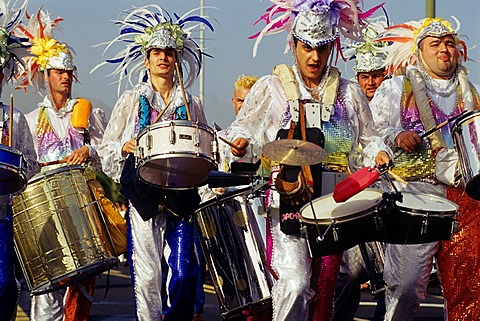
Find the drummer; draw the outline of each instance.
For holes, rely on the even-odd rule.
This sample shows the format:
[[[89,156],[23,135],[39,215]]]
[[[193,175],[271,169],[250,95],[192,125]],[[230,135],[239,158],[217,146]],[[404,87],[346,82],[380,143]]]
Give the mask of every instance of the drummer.
[[[13,320],[16,316],[19,293],[19,287],[15,278],[15,259],[13,229],[13,215],[11,206],[12,202],[11,195],[0,195],[0,301],[0,315],[2,319]],[[0,39],[0,46],[5,49],[0,52],[0,96],[3,85],[12,80],[12,76],[18,71],[17,64],[21,64],[18,59],[22,59],[26,52],[25,48],[31,44],[24,42],[12,34],[22,19],[25,7],[9,8],[4,0],[0,0],[1,8],[6,8],[7,12],[0,12],[2,16],[2,29],[6,36]],[[31,134],[24,116],[19,110],[13,108],[13,125],[10,129],[10,107],[0,102],[0,132],[1,138],[0,147],[8,146],[23,154],[27,166],[24,179],[28,180],[32,176],[38,171],[38,167]],[[6,157],[2,162],[9,161]]]
[[[325,148],[330,153],[336,155],[325,162],[329,169],[335,171],[347,171],[349,167],[361,166],[365,163],[358,159],[357,164],[347,163],[350,156],[361,156],[360,152],[353,152],[360,143],[366,156],[365,164],[387,164],[390,159],[387,153],[387,148],[376,135],[367,101],[359,86],[340,77],[338,70],[329,63],[334,55],[339,33],[339,21],[352,23],[342,26],[342,30],[348,29],[350,37],[358,33],[360,26],[355,24],[356,19],[338,18],[347,12],[358,14],[357,7],[345,5],[337,6],[336,1],[327,1],[305,6],[295,1],[285,1],[281,6],[276,4],[269,8],[269,12],[262,17],[268,25],[260,33],[259,39],[266,35],[278,33],[279,30],[288,30],[288,47],[293,51],[294,63],[292,68],[285,65],[275,67],[276,75],[262,77],[255,84],[247,97],[235,121],[226,131],[227,136],[240,151],[232,149],[233,155],[244,156],[249,143],[253,145],[254,157],[260,157],[262,146],[279,138],[287,138],[290,129],[295,132],[294,139],[301,139],[300,129],[305,119],[297,123],[296,119],[302,119],[294,106],[309,108],[319,108],[322,101],[327,108],[322,111],[325,121],[321,121],[319,114],[307,109],[309,128],[306,128],[308,140]],[[307,241],[300,233],[299,213],[307,194],[298,195],[299,204],[288,203],[285,193],[280,199],[280,209],[275,210],[276,205],[271,206],[269,214],[270,234],[267,244],[267,254],[272,258],[272,268],[278,278],[273,286],[272,293],[274,320],[309,320],[309,312],[311,319],[331,320],[334,287],[342,253],[310,260]],[[313,190],[312,199],[321,195],[321,169],[318,164],[306,169],[303,176],[310,176],[305,192]],[[282,179],[292,182],[299,176],[300,166],[287,167],[288,175]],[[269,23],[275,12],[283,15],[277,19],[283,23]],[[338,112],[328,114],[332,107]]]
[[[60,166],[85,164],[88,160],[89,168],[96,171],[101,169],[100,161],[96,151],[96,146],[100,144],[105,126],[105,119],[104,112],[98,108],[91,108],[91,104],[87,100],[71,97],[73,81],[77,79],[76,74],[77,69],[73,62],[71,50],[65,43],[61,43],[54,39],[50,31],[56,28],[57,20],[52,20],[49,14],[40,9],[38,14],[31,15],[29,23],[25,26],[26,30],[25,35],[33,44],[31,51],[32,55],[26,61],[27,70],[21,76],[24,85],[33,85],[38,92],[43,93],[45,97],[32,112],[26,115],[40,164],[60,163],[61,164],[42,166],[42,172]],[[50,293],[32,296],[31,313],[32,320],[87,320],[91,305],[91,301],[81,294],[77,286],[73,285],[67,289],[61,289]],[[96,276],[81,281],[89,293],[93,294]],[[80,113],[83,117],[71,117],[76,113]],[[81,120],[74,124],[74,118]]]
[[[194,247],[194,225],[192,217],[200,202],[200,197],[196,188],[180,191],[168,190],[146,186],[142,187],[152,192],[148,195],[140,190],[141,183],[136,176],[133,153],[136,145],[136,138],[140,131],[156,121],[181,120],[191,120],[206,124],[206,118],[200,99],[185,91],[186,101],[184,101],[183,89],[190,87],[198,74],[203,55],[199,47],[190,37],[189,29],[203,24],[211,29],[210,23],[202,16],[183,16],[178,22],[170,21],[170,17],[174,17],[157,5],[150,5],[134,9],[119,22],[121,35],[118,41],[129,46],[115,56],[124,58],[117,70],[121,87],[126,73],[128,80],[139,75],[127,74],[131,70],[141,71],[141,81],[134,88],[123,93],[114,107],[110,121],[107,127],[100,152],[104,171],[115,181],[124,183],[130,179],[131,189],[124,188],[127,184],[122,185],[122,192],[129,198],[130,204],[128,217],[129,223],[129,254],[135,298],[135,313],[138,320],[162,320],[162,274],[161,261],[164,254],[164,245],[168,244],[171,253],[166,259],[171,271],[171,278],[167,287],[170,305],[165,312],[164,320],[192,320],[194,312],[194,302],[197,277],[198,264]],[[176,70],[177,62],[179,67],[188,66],[179,76]],[[131,179],[127,176],[135,175]]]
[[[480,109],[479,87],[469,81],[467,69],[461,63],[467,60],[467,47],[457,34],[460,25],[455,18],[455,25],[441,18],[427,18],[419,21],[412,21],[392,27],[383,35],[393,44],[387,47],[386,69],[393,75],[399,68],[406,66],[406,74],[383,81],[370,105],[379,131],[387,144],[400,151],[405,151],[395,160],[396,166],[392,169],[409,181],[408,187],[399,184],[398,189],[414,193],[427,193],[444,197],[460,205],[459,228],[451,241],[434,242],[416,245],[406,245],[386,244],[384,279],[387,284],[386,298],[387,310],[385,320],[413,320],[420,304],[425,298],[426,290],[433,264],[434,255],[438,260],[438,272],[444,295],[448,320],[480,320],[480,252],[479,248],[480,228],[480,203],[468,197],[463,187],[458,185],[456,170],[458,157],[453,145],[451,134],[451,123],[422,140],[418,135],[464,110]]]

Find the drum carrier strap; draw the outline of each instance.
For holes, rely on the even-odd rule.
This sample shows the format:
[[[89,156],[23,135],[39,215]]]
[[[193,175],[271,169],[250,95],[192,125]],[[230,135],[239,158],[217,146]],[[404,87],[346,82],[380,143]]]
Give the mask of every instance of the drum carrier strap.
[[[290,106],[292,117],[290,124],[290,128],[288,132],[287,139],[292,139],[298,122],[300,124],[301,138],[303,141],[307,141],[306,134],[306,124],[305,109],[303,105],[300,101],[300,94],[292,70],[285,64],[274,66],[274,72],[281,81]],[[297,205],[303,202],[310,200],[313,193],[313,179],[310,167],[310,165],[303,165],[296,182],[288,182],[281,177],[283,177],[284,165],[281,165],[278,175],[275,181],[275,186],[280,195],[285,202]]]

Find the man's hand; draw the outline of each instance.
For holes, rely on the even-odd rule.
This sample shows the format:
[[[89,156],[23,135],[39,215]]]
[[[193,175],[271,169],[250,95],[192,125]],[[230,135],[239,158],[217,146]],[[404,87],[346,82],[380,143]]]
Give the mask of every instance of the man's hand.
[[[388,165],[390,164],[391,160],[387,152],[383,151],[381,151],[376,155],[375,159],[375,163],[377,166]]]
[[[396,145],[402,149],[407,152],[413,152],[422,142],[422,140],[416,132],[410,131],[404,131],[397,135],[397,136],[395,140]]]
[[[129,154],[134,153],[134,151],[136,144],[136,139],[134,138],[129,141],[126,142],[122,147],[122,156],[125,157]]]
[[[248,140],[244,138],[237,138],[232,142],[231,151],[232,154],[237,157],[241,157],[245,156],[246,152],[247,152],[247,148],[249,144]]]
[[[70,165],[76,165],[84,163],[88,160],[90,156],[89,149],[87,146],[84,146],[80,148],[75,150],[68,156],[63,159]]]

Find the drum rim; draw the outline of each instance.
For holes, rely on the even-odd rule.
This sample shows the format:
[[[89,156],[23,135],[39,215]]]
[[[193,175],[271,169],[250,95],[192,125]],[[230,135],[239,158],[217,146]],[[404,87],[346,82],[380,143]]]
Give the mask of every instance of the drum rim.
[[[370,209],[374,206],[377,207],[377,205],[383,201],[382,197],[383,193],[383,191],[379,189],[375,188],[365,188],[365,189],[356,194],[357,195],[363,192],[378,192],[380,196],[372,205],[369,209]],[[310,220],[314,223],[318,221],[318,218],[317,220],[313,218],[306,218],[302,216],[302,212],[308,207],[310,207],[310,203],[306,203],[308,204],[303,205],[300,210],[300,215],[302,219],[306,219],[306,221]],[[311,201],[313,205],[315,202],[319,202],[321,199],[325,199],[330,197],[334,194],[332,193],[328,193],[330,194],[323,195]],[[366,211],[367,209],[366,209],[359,212],[353,213],[346,215],[341,218],[345,218],[357,215]],[[319,220],[322,220],[327,220],[330,222],[332,221],[330,216],[330,218],[323,218]],[[338,204],[349,202],[348,201],[348,200],[344,202],[334,202]]]
[[[1,144],[0,145],[0,152],[1,150],[10,152],[19,156],[20,157],[24,155],[17,149],[13,147]]]
[[[362,218],[371,215],[375,213],[381,213],[381,210],[385,208],[386,205],[381,198],[376,200],[376,202],[370,208],[354,213],[349,214],[344,216],[338,217],[332,218],[334,217],[327,218],[323,217],[318,219],[310,218],[306,218],[300,213],[300,220],[305,223],[310,224],[318,224],[325,225],[325,223],[332,224],[332,223],[337,224],[345,223],[351,221],[355,219]],[[374,209],[374,211],[371,210]]]
[[[251,186],[240,188],[229,194],[217,195],[211,199],[208,200],[200,204],[198,208],[195,212],[195,214],[202,211],[202,210],[216,204],[220,204],[225,201],[236,197],[242,195],[246,194],[246,192],[255,190],[254,189],[254,187]]]
[[[71,171],[75,171],[79,170],[83,172],[85,168],[81,165],[75,164],[73,165],[67,165],[55,168],[44,172],[40,172],[31,177],[27,184],[29,184],[33,183],[40,179],[56,174],[63,172]]]
[[[213,135],[214,135],[215,131],[211,127],[206,124],[197,121],[183,120],[167,120],[163,121],[160,121],[153,124],[147,125],[142,131],[141,130],[137,136],[137,140],[138,140],[148,132],[152,131],[154,129],[159,128],[168,127],[173,123],[180,126],[187,127],[198,127],[208,132]]]
[[[196,158],[207,159],[209,163],[216,164],[216,163],[213,158],[203,153],[196,153],[189,151],[183,151],[179,152],[160,153],[144,157],[138,161],[137,169],[146,164],[145,160],[152,161],[150,160],[161,159],[183,158],[187,158],[186,157],[182,157],[182,155],[186,155],[190,156],[192,155],[195,157],[187,157],[190,158]]]
[[[417,194],[434,198],[446,203],[449,203],[455,207],[455,210],[448,211],[444,210],[438,211],[428,211],[419,209],[415,209],[408,207],[403,203],[396,202],[396,206],[400,209],[412,215],[418,215],[441,216],[453,216],[459,213],[459,205],[452,201],[446,198],[442,198],[442,197],[434,194],[428,193],[417,193],[401,191],[402,194],[409,194],[413,195]]]
[[[456,130],[457,132],[457,127],[461,127],[461,123],[462,123],[469,119],[474,117],[476,114],[480,114],[480,109],[476,109],[467,112],[463,115],[455,120],[452,127],[452,135]]]

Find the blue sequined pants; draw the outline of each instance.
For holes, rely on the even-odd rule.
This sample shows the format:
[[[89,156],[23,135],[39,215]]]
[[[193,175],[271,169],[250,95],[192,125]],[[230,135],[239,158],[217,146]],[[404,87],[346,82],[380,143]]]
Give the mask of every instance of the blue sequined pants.
[[[191,321],[193,317],[193,311],[197,278],[198,262],[194,247],[194,224],[190,216],[182,218],[163,212],[147,221],[143,220],[132,206],[128,218],[129,255],[134,291],[137,320],[162,321],[162,299],[161,293],[162,285],[162,267],[161,260],[164,253],[165,244],[168,244],[169,252],[165,254],[171,273],[167,287],[168,291],[169,307],[164,311],[165,315],[164,320]]]
[[[11,207],[8,205],[6,219],[0,219],[0,320],[11,320],[15,314],[18,298],[18,289],[15,277],[15,259],[13,233],[13,221]]]

